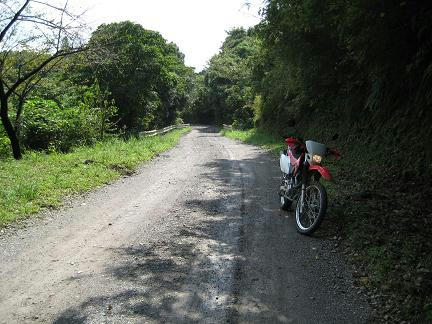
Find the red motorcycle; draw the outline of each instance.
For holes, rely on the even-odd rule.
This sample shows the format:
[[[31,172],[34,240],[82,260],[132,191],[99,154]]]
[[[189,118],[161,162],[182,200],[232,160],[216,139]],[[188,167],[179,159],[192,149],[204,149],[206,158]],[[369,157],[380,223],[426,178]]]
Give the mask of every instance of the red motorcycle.
[[[302,234],[309,235],[318,229],[325,215],[327,207],[327,193],[325,187],[320,183],[320,179],[332,180],[332,176],[328,169],[322,166],[323,157],[330,155],[334,155],[339,159],[341,154],[335,149],[329,149],[323,144],[313,141],[304,141],[298,138],[290,137],[285,139],[285,142],[288,146],[287,150],[281,152],[280,159],[280,166],[282,173],[282,180],[279,193],[280,197],[280,208],[287,211],[296,200],[295,217],[296,230]]]

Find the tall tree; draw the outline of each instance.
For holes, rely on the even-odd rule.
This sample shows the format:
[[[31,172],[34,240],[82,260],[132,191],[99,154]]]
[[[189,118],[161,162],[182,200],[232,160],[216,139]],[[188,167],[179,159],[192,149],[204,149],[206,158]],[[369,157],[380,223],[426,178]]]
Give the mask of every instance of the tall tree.
[[[44,72],[50,69],[64,57],[82,51],[83,47],[79,34],[84,25],[80,22],[80,15],[74,14],[69,10],[68,1],[66,0],[63,6],[59,7],[47,2],[32,0],[19,1],[15,0],[2,0],[0,4],[0,116],[5,130],[10,140],[14,159],[21,159],[22,155],[19,141],[16,130],[9,117],[10,100],[13,95],[23,98],[40,79]],[[28,50],[32,51],[34,55],[28,56]]]
[[[114,40],[111,44],[109,53],[100,53],[96,52],[84,66],[83,73],[88,76],[95,75],[103,88],[110,90],[118,108],[118,113],[120,120],[120,125],[130,132],[135,132],[154,127],[159,127],[173,122],[178,112],[185,105],[187,85],[186,81],[192,70],[184,65],[184,57],[175,44],[169,43],[157,32],[144,29],[141,25],[127,21],[123,22],[101,25],[92,35],[89,45],[96,46]]]
[[[253,57],[257,54],[259,44],[257,39],[254,35],[253,30],[246,30],[242,28],[236,28],[229,31],[219,53],[211,58],[208,68],[203,72],[205,91],[201,91],[201,95],[206,97],[200,100],[202,107],[198,111],[200,116],[204,118],[203,122],[212,122],[217,124],[226,123],[231,123],[234,121],[239,124],[247,127],[252,125],[252,104],[254,100],[254,95],[252,91],[252,82],[251,78]]]

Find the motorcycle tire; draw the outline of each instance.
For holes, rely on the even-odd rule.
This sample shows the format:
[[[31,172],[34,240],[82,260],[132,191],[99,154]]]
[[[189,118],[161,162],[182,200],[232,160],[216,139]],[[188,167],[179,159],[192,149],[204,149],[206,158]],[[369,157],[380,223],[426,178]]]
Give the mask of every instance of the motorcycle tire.
[[[325,188],[320,182],[314,182],[306,187],[305,194],[305,201],[302,213],[300,215],[300,197],[297,201],[296,209],[295,214],[295,223],[297,232],[304,235],[310,235],[316,231],[319,228],[326,213],[327,207],[327,193]],[[307,216],[309,220],[309,224],[307,226],[302,220]],[[314,204],[312,204],[312,194],[313,195]],[[312,222],[310,215],[314,216]],[[318,204],[320,205],[315,205],[315,201]]]

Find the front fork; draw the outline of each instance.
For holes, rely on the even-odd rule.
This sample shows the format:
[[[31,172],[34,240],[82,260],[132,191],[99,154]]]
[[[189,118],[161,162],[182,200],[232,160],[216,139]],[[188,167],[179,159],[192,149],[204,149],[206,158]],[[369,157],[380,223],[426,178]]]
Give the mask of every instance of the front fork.
[[[301,189],[300,200],[300,214],[304,213],[303,212],[304,203],[304,199],[306,186],[303,182]]]
[[[305,193],[308,181],[308,175],[309,177],[308,170],[308,165],[306,162],[303,164],[302,173],[302,182],[300,198],[300,214],[304,213],[303,212],[304,205]]]

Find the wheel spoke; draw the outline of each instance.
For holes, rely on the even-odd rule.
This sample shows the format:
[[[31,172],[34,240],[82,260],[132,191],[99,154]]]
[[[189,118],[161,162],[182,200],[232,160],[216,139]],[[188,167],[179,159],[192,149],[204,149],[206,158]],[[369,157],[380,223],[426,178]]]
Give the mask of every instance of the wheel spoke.
[[[322,216],[325,212],[326,206],[326,195],[325,188],[322,188],[322,185],[318,183],[314,183],[307,187],[303,194],[303,202],[299,199],[297,203],[296,214],[296,225],[298,229],[301,233],[310,234],[315,231],[317,226],[321,221]]]
[[[310,186],[306,191],[304,196],[304,200],[303,211],[299,218],[301,224],[306,228],[313,226],[317,219],[320,211],[320,193],[315,186]]]

